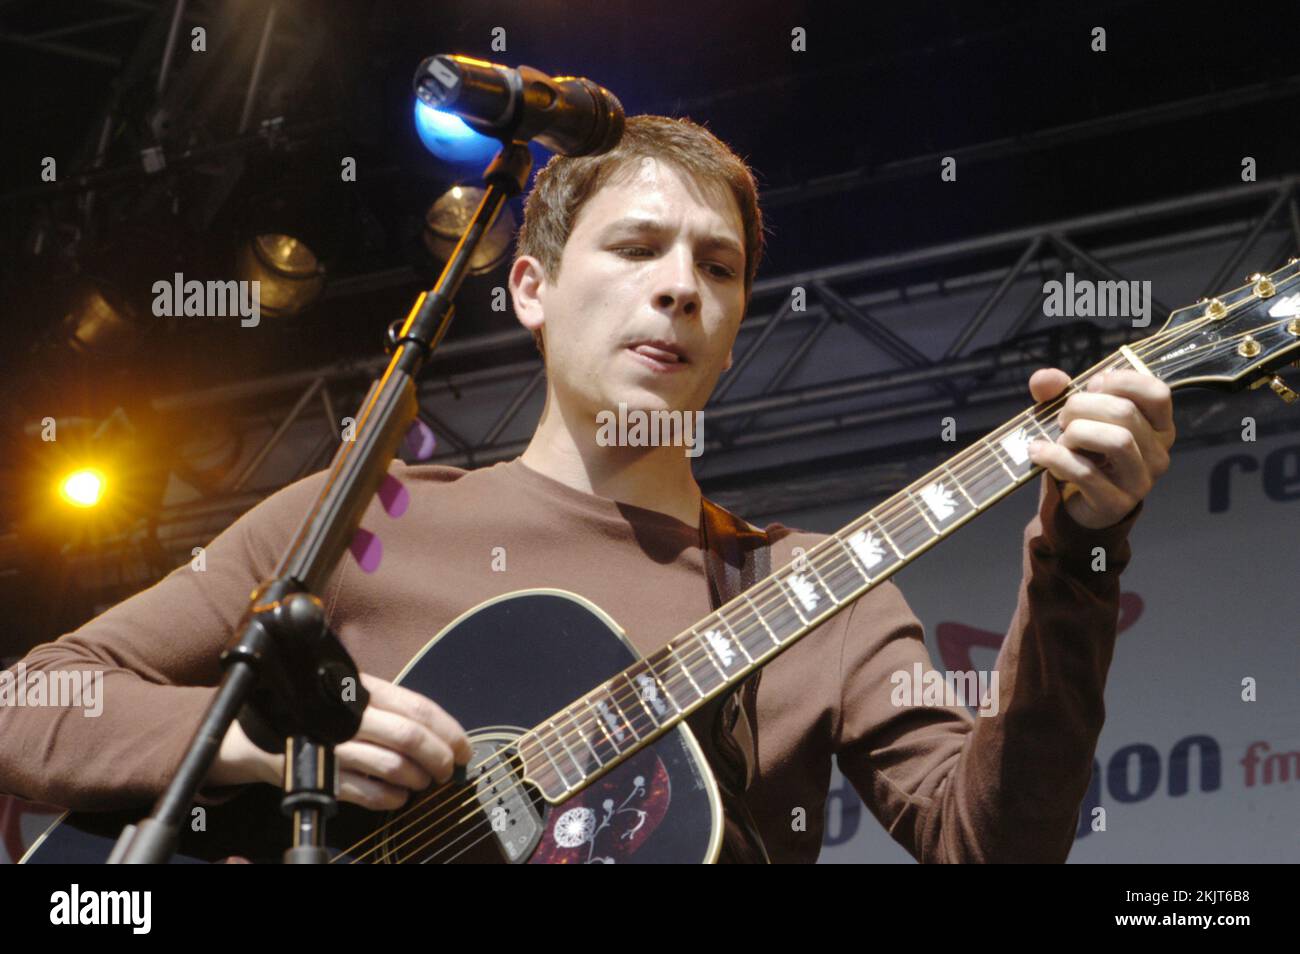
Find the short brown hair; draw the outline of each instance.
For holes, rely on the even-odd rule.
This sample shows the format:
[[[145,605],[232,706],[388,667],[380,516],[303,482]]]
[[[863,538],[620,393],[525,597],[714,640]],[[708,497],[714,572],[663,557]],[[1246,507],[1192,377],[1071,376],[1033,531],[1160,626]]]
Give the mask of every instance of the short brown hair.
[[[538,258],[550,280],[558,276],[563,251],[581,208],[613,175],[644,156],[666,161],[699,182],[720,185],[734,196],[743,224],[745,260],[744,283],[746,309],[763,250],[764,230],[755,177],[748,164],[703,126],[689,119],[640,114],[626,119],[624,136],[613,150],[597,156],[577,157],[553,156],[538,173],[525,204],[523,223],[519,231],[515,258],[526,255]],[[540,329],[533,334],[538,350],[545,356]]]

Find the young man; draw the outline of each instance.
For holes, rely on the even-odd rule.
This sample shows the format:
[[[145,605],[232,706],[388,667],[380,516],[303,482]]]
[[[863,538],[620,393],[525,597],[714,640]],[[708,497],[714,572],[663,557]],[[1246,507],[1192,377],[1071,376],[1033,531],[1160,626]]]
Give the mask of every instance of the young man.
[[[373,695],[358,737],[339,747],[342,799],[374,808],[393,808],[468,757],[468,742],[453,713],[389,681],[444,624],[491,596],[543,585],[581,593],[616,619],[644,655],[710,612],[700,536],[701,495],[682,447],[611,446],[597,439],[601,411],[701,410],[727,367],[761,253],[763,231],[753,176],[725,145],[689,120],[631,117],[621,146],[603,157],[551,160],[533,186],[509,283],[517,314],[544,352],[548,382],[545,407],[533,438],[520,458],[477,470],[394,464],[393,472],[412,493],[407,515],[392,521],[374,504],[362,523],[384,541],[383,563],[369,576],[345,559],[321,597]],[[814,861],[820,849],[832,757],[891,835],[921,861],[1064,860],[1070,849],[1103,717],[1102,693],[1116,634],[1118,575],[1128,561],[1127,534],[1153,481],[1165,471],[1174,434],[1169,390],[1153,378],[1117,372],[1065,403],[1061,441],[1032,447],[1032,459],[1046,468],[1039,514],[1029,525],[1018,607],[999,660],[999,716],[974,720],[962,707],[916,709],[891,705],[890,674],[931,665],[920,625],[893,583],[882,584],[811,633],[765,668],[757,699],[757,763],[745,801],[773,861]],[[28,655],[27,669],[103,669],[103,717],[85,720],[49,709],[0,710],[0,789],[75,808],[105,808],[156,795],[172,773],[219,676],[218,656],[254,585],[267,576],[321,483],[319,474],[277,492],[212,542],[201,574],[187,566],[71,634]],[[235,725],[209,778],[211,798],[224,786],[278,782],[278,760],[252,746]],[[773,524],[767,530],[775,568],[825,537]],[[1035,401],[1058,396],[1069,378],[1046,368],[1028,382]],[[1109,554],[1105,572],[1090,568],[1095,545]],[[1078,489],[1064,505],[1057,477]]]

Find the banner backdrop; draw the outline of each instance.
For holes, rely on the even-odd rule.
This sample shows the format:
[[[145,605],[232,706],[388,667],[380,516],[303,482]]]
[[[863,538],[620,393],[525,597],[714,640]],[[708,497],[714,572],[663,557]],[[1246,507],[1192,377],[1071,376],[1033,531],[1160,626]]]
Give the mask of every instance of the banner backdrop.
[[[1149,499],[1132,533],[1133,560],[1122,576],[1121,630],[1106,689],[1106,721],[1096,752],[1092,782],[1069,861],[1077,862],[1300,862],[1300,433],[1284,436],[1175,453],[1171,467]],[[925,627],[927,646],[937,670],[991,669],[1015,607],[1024,526],[1033,514],[1039,488],[1035,482],[978,518],[894,578]],[[910,862],[837,771],[832,778],[822,862]],[[867,509],[865,504],[765,516],[788,525],[821,532],[836,530]]]

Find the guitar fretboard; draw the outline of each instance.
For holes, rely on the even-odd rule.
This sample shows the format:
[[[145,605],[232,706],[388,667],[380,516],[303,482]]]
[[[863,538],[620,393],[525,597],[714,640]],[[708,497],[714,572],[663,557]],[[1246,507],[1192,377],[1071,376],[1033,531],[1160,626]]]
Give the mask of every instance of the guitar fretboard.
[[[519,738],[517,747],[525,775],[553,802],[563,801],[747,676],[960,527],[1042,471],[1029,460],[1029,442],[1039,437],[1055,442],[1061,435],[1056,401],[1027,410],[827,538],[633,665]],[[1118,354],[1070,383],[1069,391],[1078,391],[1094,373],[1128,365]]]

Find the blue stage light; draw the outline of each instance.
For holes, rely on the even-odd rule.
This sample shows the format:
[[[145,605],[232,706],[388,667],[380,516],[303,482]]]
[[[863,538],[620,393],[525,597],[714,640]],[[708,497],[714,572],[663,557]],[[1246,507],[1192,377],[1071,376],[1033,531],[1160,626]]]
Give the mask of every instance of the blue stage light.
[[[437,110],[416,98],[415,103],[415,125],[421,141],[428,150],[439,158],[452,163],[471,163],[486,164],[501,149],[501,143],[495,139],[472,130],[459,116]]]

